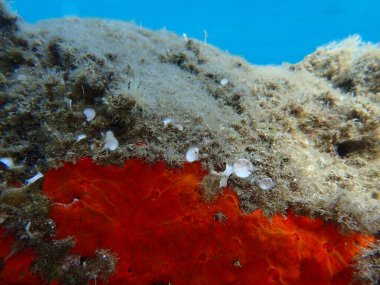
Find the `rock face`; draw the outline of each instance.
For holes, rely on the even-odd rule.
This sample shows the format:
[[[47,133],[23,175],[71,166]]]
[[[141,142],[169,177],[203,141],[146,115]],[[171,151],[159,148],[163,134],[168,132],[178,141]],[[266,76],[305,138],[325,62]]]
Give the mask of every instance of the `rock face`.
[[[355,230],[376,236],[380,223],[379,192],[380,161],[379,94],[380,47],[376,45],[363,43],[356,37],[322,47],[298,64],[278,66],[255,66],[196,40],[186,40],[165,30],[154,32],[123,22],[76,18],[44,21],[35,25],[29,25],[11,14],[0,1],[0,158],[12,158],[15,167],[1,166],[1,204],[0,221],[26,245],[39,249],[37,254],[51,260],[50,249],[58,247],[63,251],[71,246],[68,240],[41,246],[41,239],[55,236],[48,216],[49,204],[41,192],[41,180],[24,187],[22,182],[61,164],[62,160],[73,162],[84,156],[92,157],[97,163],[123,165],[126,159],[137,158],[152,162],[164,160],[169,166],[180,167],[185,160],[186,153],[192,146],[199,149],[198,160],[210,173],[203,182],[208,201],[214,201],[221,185],[227,184],[238,196],[241,209],[247,214],[259,208],[265,215],[286,214],[288,210],[337,223],[343,231]],[[249,160],[253,170],[249,177],[223,176],[226,165],[232,165],[241,159]],[[376,280],[376,245],[359,263],[368,279]],[[265,178],[271,178],[275,187],[264,191],[258,185]],[[116,142],[111,149],[105,146],[111,132]],[[91,108],[97,115],[89,121],[83,113]],[[40,262],[34,267],[43,268],[49,262]],[[26,229],[28,224],[34,236],[27,236]]]

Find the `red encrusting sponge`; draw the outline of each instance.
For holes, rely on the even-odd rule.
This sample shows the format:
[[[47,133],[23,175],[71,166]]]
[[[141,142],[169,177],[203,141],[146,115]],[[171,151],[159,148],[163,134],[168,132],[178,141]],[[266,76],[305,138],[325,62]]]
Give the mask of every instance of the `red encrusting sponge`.
[[[37,257],[32,249],[26,249],[18,250],[13,248],[15,238],[8,233],[4,227],[0,227],[0,284],[9,285],[23,284],[34,285],[40,284],[40,280],[33,276],[29,269],[33,261]]]
[[[228,188],[212,205],[204,202],[199,184],[206,173],[198,163],[187,164],[181,169],[171,169],[162,162],[152,165],[139,160],[128,160],[122,168],[115,166],[98,166],[88,157],[74,164],[66,163],[63,168],[49,170],[44,181],[44,193],[52,200],[50,215],[57,225],[57,239],[74,236],[78,244],[72,251],[83,256],[94,256],[96,249],[108,249],[116,253],[119,259],[116,272],[110,277],[109,284],[206,284],[262,284],[324,284],[348,284],[352,278],[354,257],[374,239],[357,233],[342,235],[334,225],[306,217],[299,217],[289,213],[286,217],[278,216],[268,219],[259,210],[245,216],[241,211],[236,194]]]

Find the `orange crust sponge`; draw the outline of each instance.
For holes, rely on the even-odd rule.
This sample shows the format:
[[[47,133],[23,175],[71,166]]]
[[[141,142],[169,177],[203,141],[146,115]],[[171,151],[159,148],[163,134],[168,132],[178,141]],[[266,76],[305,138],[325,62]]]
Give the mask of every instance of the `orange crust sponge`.
[[[25,248],[21,250],[22,251],[13,249],[15,238],[8,233],[4,227],[0,227],[0,260],[1,264],[0,271],[0,284],[8,285],[25,284],[33,285],[41,284],[39,279],[32,275],[32,274],[29,270],[31,264],[36,257],[35,252],[31,249]]]
[[[152,165],[139,160],[127,160],[124,167],[96,165],[90,158],[83,158],[75,164],[67,163],[62,168],[49,170],[44,181],[44,192],[53,202],[49,215],[57,223],[57,239],[74,236],[77,242],[73,252],[85,256],[94,256],[96,249],[108,249],[117,254],[119,260],[116,271],[109,280],[109,284],[216,284],[309,284],[348,284],[352,278],[354,257],[374,239],[357,233],[341,235],[335,226],[316,219],[296,216],[290,212],[286,217],[278,216],[268,219],[259,210],[245,216],[239,208],[237,195],[230,189],[224,189],[224,193],[212,204],[204,203],[200,181],[207,174],[198,163],[187,164],[181,169],[170,169],[163,161]]]

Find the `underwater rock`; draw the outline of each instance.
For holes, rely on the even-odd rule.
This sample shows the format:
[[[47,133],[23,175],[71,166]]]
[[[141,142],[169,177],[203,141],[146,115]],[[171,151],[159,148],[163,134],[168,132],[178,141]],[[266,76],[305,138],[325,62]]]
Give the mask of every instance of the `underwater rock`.
[[[193,167],[201,166],[210,174],[200,184],[205,190],[205,199],[210,202],[223,201],[222,188],[228,186],[227,196],[236,198],[243,213],[251,216],[258,209],[267,217],[301,215],[335,224],[341,232],[358,232],[378,237],[380,225],[380,135],[379,74],[380,48],[377,44],[364,43],[356,36],[322,47],[298,64],[277,66],[256,66],[197,40],[178,36],[166,30],[152,31],[121,21],[73,18],[47,20],[31,25],[11,13],[0,0],[0,158],[12,158],[15,168],[0,164],[0,221],[9,232],[32,248],[37,256],[33,269],[40,278],[65,280],[69,283],[87,283],[94,276],[107,278],[115,265],[113,253],[102,247],[88,259],[69,253],[72,243],[54,239],[54,223],[48,218],[46,196],[41,192],[44,177],[29,185],[23,183],[38,173],[45,175],[50,170],[89,156],[98,164],[124,166],[126,159],[140,159],[147,162],[148,168],[158,162],[180,169],[186,162],[186,153],[192,145],[202,150]],[[360,271],[355,273],[355,280],[376,283],[380,273],[377,239],[366,253],[359,256]],[[230,174],[225,167],[244,157],[249,168],[243,175]],[[268,191],[262,190],[256,180],[268,177],[276,184]],[[87,108],[96,110],[96,117],[88,123],[82,112]],[[216,212],[215,220],[229,223],[228,215]],[[245,268],[245,260],[233,260],[236,270]],[[31,225],[32,238],[25,239],[27,225]],[[20,187],[15,202],[11,199],[14,187]],[[54,271],[60,265],[74,269],[70,271]],[[271,270],[273,278],[282,277],[276,270]]]

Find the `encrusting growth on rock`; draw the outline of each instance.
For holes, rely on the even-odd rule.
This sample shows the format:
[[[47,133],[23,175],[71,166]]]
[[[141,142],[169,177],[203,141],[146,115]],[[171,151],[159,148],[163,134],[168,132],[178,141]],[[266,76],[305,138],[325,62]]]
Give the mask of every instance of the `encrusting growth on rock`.
[[[373,238],[356,233],[340,234],[336,227],[320,220],[297,216],[289,212],[286,218],[275,216],[269,221],[259,210],[245,216],[240,210],[236,194],[228,188],[212,203],[204,202],[199,184],[206,173],[198,163],[185,164],[184,169],[170,169],[163,161],[152,165],[138,160],[127,160],[124,167],[96,165],[90,158],[84,158],[75,164],[67,163],[62,168],[50,170],[46,175],[43,192],[52,200],[50,215],[57,225],[57,239],[74,236],[77,244],[71,252],[86,257],[94,256],[97,249],[108,249],[118,257],[117,271],[109,277],[110,284],[124,283],[133,284],[154,284],[158,282],[177,284],[253,284],[346,284],[352,279],[354,259],[363,247],[368,247]]]
[[[358,36],[324,46],[298,63],[279,66],[256,66],[202,42],[162,30],[154,32],[123,21],[75,18],[51,19],[30,25],[6,9],[5,1],[0,1],[0,283],[10,284],[19,283],[81,284],[109,282],[156,284],[182,284],[184,279],[196,284],[248,283],[266,284],[345,284],[354,275],[353,284],[360,277],[365,285],[378,282],[380,271],[379,239],[380,215],[380,126],[379,122],[380,62],[380,45],[362,42]],[[369,248],[366,241],[373,241],[372,235],[377,238]],[[50,206],[45,194],[52,200]]]

